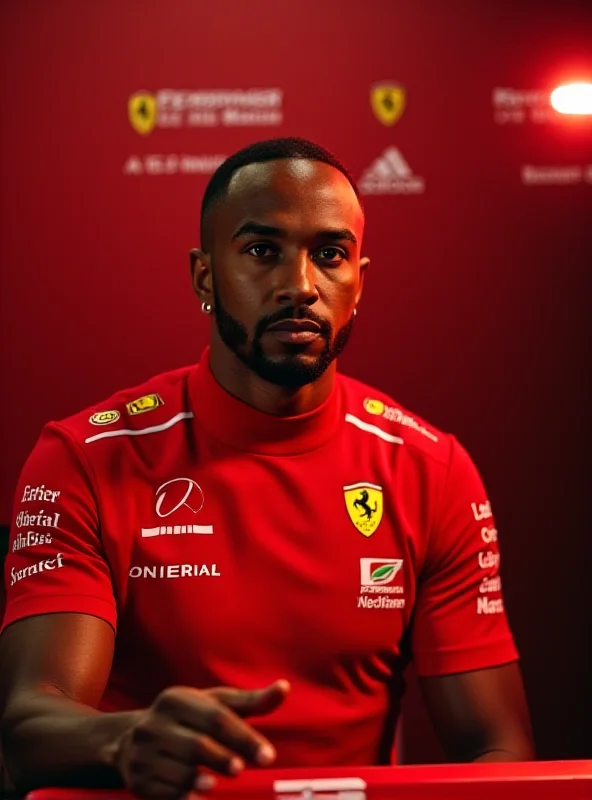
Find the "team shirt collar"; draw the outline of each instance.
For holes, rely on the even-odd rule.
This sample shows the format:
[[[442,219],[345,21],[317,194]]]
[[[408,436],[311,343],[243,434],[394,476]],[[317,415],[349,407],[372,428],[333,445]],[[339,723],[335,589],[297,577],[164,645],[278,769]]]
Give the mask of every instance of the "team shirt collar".
[[[248,452],[272,455],[294,455],[314,450],[326,444],[335,434],[343,418],[341,391],[337,379],[330,396],[322,405],[308,413],[292,417],[280,417],[263,413],[239,400],[223,389],[214,377],[210,368],[209,348],[205,349],[199,363],[190,371],[189,382],[190,402],[197,422],[213,437],[234,448]]]

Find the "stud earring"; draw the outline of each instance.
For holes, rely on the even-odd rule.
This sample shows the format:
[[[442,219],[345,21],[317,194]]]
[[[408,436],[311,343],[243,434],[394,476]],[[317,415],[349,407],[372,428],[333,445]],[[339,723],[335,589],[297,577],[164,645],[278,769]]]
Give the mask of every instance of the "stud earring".
[[[213,310],[213,306],[209,303],[204,301],[201,305],[201,309],[203,313],[207,315],[211,314]]]

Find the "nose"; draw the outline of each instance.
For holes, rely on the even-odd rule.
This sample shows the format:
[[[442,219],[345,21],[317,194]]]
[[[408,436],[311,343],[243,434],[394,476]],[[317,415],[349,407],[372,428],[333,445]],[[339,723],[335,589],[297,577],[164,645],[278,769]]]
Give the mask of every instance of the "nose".
[[[316,268],[306,252],[299,252],[292,258],[288,258],[274,270],[277,280],[277,286],[274,292],[274,300],[278,305],[287,306],[313,305],[319,298],[318,290],[315,284]]]

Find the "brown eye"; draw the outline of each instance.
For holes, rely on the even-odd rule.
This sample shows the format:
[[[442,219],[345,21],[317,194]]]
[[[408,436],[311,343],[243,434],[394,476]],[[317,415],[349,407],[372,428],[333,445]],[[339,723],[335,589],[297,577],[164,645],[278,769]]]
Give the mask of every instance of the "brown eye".
[[[329,265],[338,265],[347,256],[340,248],[334,247],[325,247],[317,252],[317,259]]]
[[[253,256],[258,259],[263,259],[268,258],[276,254],[276,249],[270,244],[262,243],[254,244],[245,249],[244,253],[245,252]]]

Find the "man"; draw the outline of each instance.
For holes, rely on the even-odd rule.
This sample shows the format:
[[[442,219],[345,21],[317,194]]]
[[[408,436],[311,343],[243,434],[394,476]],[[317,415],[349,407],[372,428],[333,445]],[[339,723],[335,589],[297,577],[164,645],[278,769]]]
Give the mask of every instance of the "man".
[[[63,422],[47,424],[21,475],[6,574],[8,600],[1,645],[4,756],[16,785],[23,789],[51,784],[125,785],[144,798],[178,798],[193,786],[206,791],[217,773],[237,775],[248,766],[346,766],[389,763],[402,686],[401,674],[410,656],[415,660],[424,696],[450,760],[519,760],[532,758],[532,744],[516,652],[503,611],[497,539],[491,509],[475,467],[457,441],[402,411],[390,397],[336,373],[336,358],[348,339],[361,297],[368,259],[361,256],[364,216],[354,184],[342,165],[323,149],[302,139],[280,139],[253,145],[229,158],[213,176],[202,200],[201,250],[191,251],[192,284],[212,322],[210,345],[197,366],[162,375]]]

